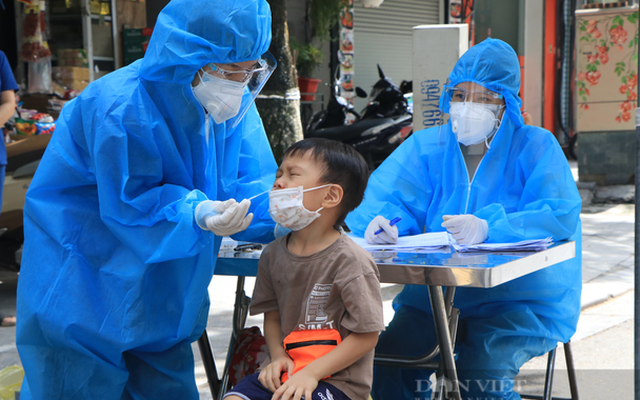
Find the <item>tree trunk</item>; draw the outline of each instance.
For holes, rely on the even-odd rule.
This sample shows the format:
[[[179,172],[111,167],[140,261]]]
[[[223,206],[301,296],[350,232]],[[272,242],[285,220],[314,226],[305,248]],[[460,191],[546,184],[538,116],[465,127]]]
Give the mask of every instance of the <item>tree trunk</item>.
[[[289,38],[285,0],[268,0],[272,13],[272,42],[269,50],[277,60],[278,66],[256,100],[256,104],[260,114],[276,160],[280,165],[284,151],[290,146],[303,138],[303,133],[300,115],[300,96],[297,81],[297,75],[289,46]]]

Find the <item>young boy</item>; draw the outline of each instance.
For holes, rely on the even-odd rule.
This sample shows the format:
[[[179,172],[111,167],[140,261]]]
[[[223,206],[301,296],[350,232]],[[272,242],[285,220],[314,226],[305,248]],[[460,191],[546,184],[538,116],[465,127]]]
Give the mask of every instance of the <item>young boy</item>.
[[[270,196],[270,214],[277,223],[290,229],[290,233],[276,240],[265,248],[259,260],[259,268],[250,310],[251,315],[264,313],[264,333],[272,362],[258,373],[247,377],[225,395],[225,400],[300,399],[302,395],[307,400],[366,400],[371,390],[374,348],[380,331],[384,329],[378,269],[370,255],[340,231],[340,226],[347,214],[361,203],[367,183],[368,171],[366,162],[353,148],[340,142],[323,139],[305,139],[294,144],[286,151]]]

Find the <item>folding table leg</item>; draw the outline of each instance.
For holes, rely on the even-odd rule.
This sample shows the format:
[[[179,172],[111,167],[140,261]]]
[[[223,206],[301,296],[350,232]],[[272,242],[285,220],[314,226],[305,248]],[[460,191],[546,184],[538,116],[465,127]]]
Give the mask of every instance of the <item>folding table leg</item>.
[[[441,352],[441,367],[444,377],[447,378],[451,385],[451,387],[447,397],[456,400],[461,400],[456,369],[452,343],[449,328],[449,317],[445,303],[443,292],[441,286],[428,286],[431,303],[438,340]]]
[[[221,381],[218,377],[217,371],[206,328],[202,335],[198,340],[199,349],[203,363],[209,386],[213,399],[217,399],[217,394],[220,389],[220,385]]]
[[[547,368],[545,375],[545,382],[542,395],[520,394],[522,399],[541,400],[579,400],[577,386],[577,382],[570,343],[570,341],[564,344],[565,356],[568,379],[570,387],[571,398],[557,397],[552,396],[552,386],[554,375],[555,358],[556,354],[556,348],[553,349],[548,353]]]
[[[213,400],[221,399],[228,389],[229,381],[229,372],[233,348],[240,332],[244,327],[246,321],[250,300],[246,295],[244,291],[244,277],[239,276],[237,282],[237,286],[232,325],[232,332],[228,348],[227,357],[223,373],[222,379],[218,378],[218,375],[213,356],[213,352],[211,348],[206,329],[198,340],[199,349],[207,377]]]
[[[569,384],[570,384],[571,400],[579,400],[577,385],[577,381],[573,359],[573,355],[570,344],[570,340],[564,344],[565,358],[566,362]]]
[[[555,362],[556,348],[554,348],[548,353],[547,368],[545,375],[545,381],[543,393],[543,400],[551,400],[554,371]]]
[[[224,394],[229,388],[229,373],[231,366],[232,353],[238,337],[245,324],[251,299],[245,294],[244,287],[245,277],[241,276],[238,276],[235,301],[234,306],[234,311],[232,325],[232,332],[228,348],[227,356],[224,369],[223,374],[219,388],[218,396],[213,399],[221,399]]]

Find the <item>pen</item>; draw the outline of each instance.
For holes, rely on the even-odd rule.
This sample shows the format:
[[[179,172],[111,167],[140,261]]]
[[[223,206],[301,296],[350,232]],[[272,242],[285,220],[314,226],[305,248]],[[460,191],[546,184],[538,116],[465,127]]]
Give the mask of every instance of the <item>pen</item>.
[[[239,245],[233,249],[235,251],[233,252],[256,250],[260,250],[262,249],[262,245],[258,243],[247,243],[249,244],[245,244]]]
[[[390,226],[392,226],[394,225],[401,220],[401,217],[395,217],[397,218],[393,218],[389,223]],[[383,229],[379,229],[373,233],[375,234],[373,235],[377,235],[382,232],[383,232]]]

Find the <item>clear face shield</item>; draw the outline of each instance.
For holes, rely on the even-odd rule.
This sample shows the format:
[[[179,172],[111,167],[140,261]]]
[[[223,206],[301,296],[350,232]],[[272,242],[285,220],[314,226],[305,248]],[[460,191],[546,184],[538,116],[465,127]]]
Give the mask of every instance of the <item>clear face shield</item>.
[[[455,87],[445,89],[445,100],[449,105],[450,125],[459,143],[468,146],[484,142],[488,145],[488,141],[497,131],[500,125],[505,102],[502,95],[484,88],[477,84],[465,82]],[[459,87],[462,86],[474,86],[471,88]]]
[[[217,124],[229,120],[233,129],[239,123],[277,66],[275,58],[268,51],[250,68],[235,68],[226,64],[209,63],[199,74],[201,83],[193,89],[198,99],[213,117]],[[244,94],[248,91],[251,95],[244,98]],[[201,98],[205,98],[204,102]]]

